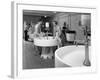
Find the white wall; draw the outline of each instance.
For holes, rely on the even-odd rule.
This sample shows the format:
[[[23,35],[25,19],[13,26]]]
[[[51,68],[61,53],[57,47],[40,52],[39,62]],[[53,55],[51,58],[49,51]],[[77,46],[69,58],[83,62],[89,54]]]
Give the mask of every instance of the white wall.
[[[58,22],[58,25],[62,28],[64,24],[65,21],[67,25],[68,23],[69,25],[69,17],[68,19],[69,15],[68,13],[59,13],[55,15],[53,19],[53,20]]]
[[[84,40],[85,38],[84,37],[84,33],[82,29],[81,29],[79,25],[79,21],[81,20],[81,15],[79,14],[75,14],[71,15],[71,29],[76,31],[76,40]]]
[[[99,63],[100,59],[100,45],[99,47],[100,43],[100,35],[99,37],[100,31],[100,21],[99,23],[100,19],[100,4],[99,0],[28,0],[29,2],[32,1],[31,4],[33,1],[34,5],[35,3],[40,4],[48,4],[61,5],[65,5],[65,6],[69,5],[73,6],[71,5],[78,6],[94,6],[98,8],[98,16],[97,18],[98,22],[98,26],[94,26],[96,27],[92,29],[96,32],[93,33],[93,35],[95,35],[93,39],[93,43],[96,43],[93,45],[97,48],[95,48],[95,52],[97,55],[98,62],[96,63],[98,63],[97,67],[98,65],[97,73],[78,74],[66,75],[67,74],[63,75],[51,76],[42,77],[38,78],[40,77],[35,78],[37,77],[30,79],[24,79],[27,80],[100,80],[100,61]],[[13,80],[9,77],[7,77],[11,74],[10,73],[11,68],[10,70],[11,65],[10,67],[11,61],[10,62],[11,58],[11,3],[10,1],[12,0],[1,0],[0,5],[0,30],[1,28],[0,33],[1,34],[0,41],[0,55],[1,53],[0,58],[0,80]],[[22,78],[21,80],[23,80]]]

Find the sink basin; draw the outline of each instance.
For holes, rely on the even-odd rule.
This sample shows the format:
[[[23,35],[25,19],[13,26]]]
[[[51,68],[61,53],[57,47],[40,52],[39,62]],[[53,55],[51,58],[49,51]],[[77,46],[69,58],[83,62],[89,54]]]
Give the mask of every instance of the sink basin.
[[[56,38],[54,38],[50,36],[46,37],[44,37],[34,38],[34,45],[44,47],[57,46],[57,42]]]
[[[77,46],[73,45],[72,46],[68,46],[62,47],[56,50],[55,55],[55,67],[80,67],[84,66],[83,63],[85,59],[85,46],[79,45],[81,46]],[[89,45],[89,58],[91,61],[91,48]]]
[[[34,45],[42,47],[41,58],[45,59],[50,58],[51,59],[53,55],[52,46],[57,46],[57,42],[58,43],[56,38],[54,38],[50,36],[46,37],[42,37],[34,38]],[[46,52],[48,51],[48,46],[50,50],[50,52]]]

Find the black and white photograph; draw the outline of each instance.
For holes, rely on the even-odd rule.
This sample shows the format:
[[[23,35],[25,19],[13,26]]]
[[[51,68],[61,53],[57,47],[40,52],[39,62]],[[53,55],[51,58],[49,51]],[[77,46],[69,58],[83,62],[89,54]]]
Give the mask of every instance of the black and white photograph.
[[[91,62],[91,23],[91,13],[68,12],[56,11],[52,11],[34,10],[23,10],[23,23],[22,21],[23,27],[22,45],[23,48],[22,52],[23,60],[23,69],[33,69],[56,68],[60,68],[67,67],[65,68],[78,67],[89,67],[92,65]]]
[[[0,11],[1,9],[0,16],[0,35],[1,33],[0,42],[1,47],[0,50],[0,80],[100,80],[100,68],[99,70],[100,64],[100,32],[100,0],[1,0],[0,5]]]
[[[17,78],[22,77],[22,78],[38,76],[38,77],[42,77],[48,75],[54,76],[55,75],[61,75],[65,74],[65,75],[69,74],[84,73],[91,73],[96,71],[96,56],[95,51],[96,47],[94,46],[95,38],[95,32],[96,32],[94,27],[96,27],[96,8],[82,7],[77,7],[65,5],[66,6],[60,5],[45,5],[37,4],[12,2],[12,45],[11,64],[11,73],[12,77]]]

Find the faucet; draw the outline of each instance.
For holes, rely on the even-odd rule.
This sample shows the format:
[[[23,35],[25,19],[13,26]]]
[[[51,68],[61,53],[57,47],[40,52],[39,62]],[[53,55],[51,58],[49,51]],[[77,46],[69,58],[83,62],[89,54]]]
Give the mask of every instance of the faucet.
[[[78,41],[76,39],[76,35],[75,33],[74,40],[74,45],[78,46]]]
[[[85,59],[83,63],[83,65],[87,66],[91,66],[91,64],[89,58],[89,44],[88,33],[87,28],[89,27],[86,26],[84,31],[85,33]]]
[[[78,43],[75,39],[74,41],[74,45],[78,46]]]

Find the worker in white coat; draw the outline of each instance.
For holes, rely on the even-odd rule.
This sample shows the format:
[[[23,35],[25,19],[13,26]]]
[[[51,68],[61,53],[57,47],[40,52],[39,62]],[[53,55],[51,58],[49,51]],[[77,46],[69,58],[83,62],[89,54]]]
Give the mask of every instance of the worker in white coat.
[[[35,37],[36,39],[38,37],[39,38],[41,33],[41,29],[42,21],[39,21],[34,27],[33,39],[33,41]],[[34,47],[36,52],[36,56],[37,54],[41,55],[41,47],[35,46]]]
[[[39,37],[39,36],[41,32],[41,27],[42,21],[40,21],[35,25],[34,30],[34,36],[32,37]]]

